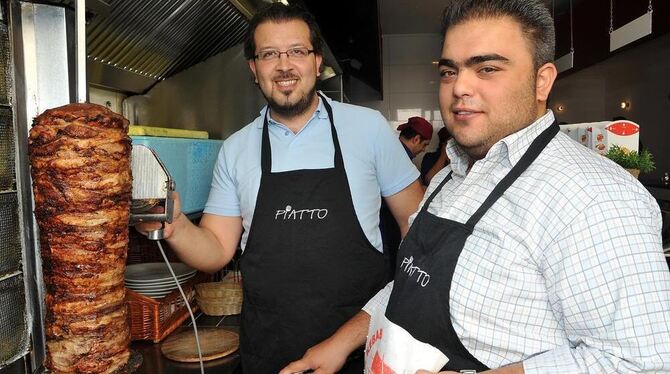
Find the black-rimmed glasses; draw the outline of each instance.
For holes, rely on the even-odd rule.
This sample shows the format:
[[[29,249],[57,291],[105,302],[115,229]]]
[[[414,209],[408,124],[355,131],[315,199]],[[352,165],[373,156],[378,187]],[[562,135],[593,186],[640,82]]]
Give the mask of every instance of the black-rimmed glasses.
[[[292,59],[301,59],[306,57],[310,54],[315,52],[305,47],[294,47],[296,48],[291,48],[285,51],[281,51],[274,49],[270,49],[261,51],[257,54],[253,56],[255,60],[256,59],[263,61],[269,61],[278,60],[282,54],[286,54],[287,58]]]

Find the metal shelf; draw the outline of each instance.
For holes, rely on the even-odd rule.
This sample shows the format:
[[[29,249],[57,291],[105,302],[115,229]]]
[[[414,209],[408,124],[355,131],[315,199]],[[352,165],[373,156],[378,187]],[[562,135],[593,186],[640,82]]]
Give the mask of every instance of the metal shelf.
[[[10,273],[2,275],[0,275],[0,282],[7,281],[5,280],[11,279],[18,276],[22,275],[24,273],[20,270],[17,270]]]

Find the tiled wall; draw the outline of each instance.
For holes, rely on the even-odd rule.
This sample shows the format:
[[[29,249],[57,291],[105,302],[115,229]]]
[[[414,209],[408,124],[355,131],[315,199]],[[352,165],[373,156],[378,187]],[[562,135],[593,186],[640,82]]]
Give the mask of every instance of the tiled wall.
[[[117,113],[122,114],[122,105],[123,101],[126,97],[126,95],[109,90],[92,87],[89,87],[89,102],[92,103],[97,104],[108,107],[111,110]]]

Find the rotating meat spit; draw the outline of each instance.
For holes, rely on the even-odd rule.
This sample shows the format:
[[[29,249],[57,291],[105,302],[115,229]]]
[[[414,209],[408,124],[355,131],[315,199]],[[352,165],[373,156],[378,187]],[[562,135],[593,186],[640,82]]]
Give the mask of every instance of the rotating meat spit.
[[[131,165],[133,178],[130,221],[131,225],[141,222],[150,221],[158,221],[162,223],[162,228],[148,233],[148,238],[152,240],[159,240],[164,238],[164,230],[165,222],[172,223],[174,204],[173,193],[175,189],[175,183],[167,169],[153,150],[145,145],[137,144],[132,147]],[[156,212],[155,206],[163,206],[163,212]]]

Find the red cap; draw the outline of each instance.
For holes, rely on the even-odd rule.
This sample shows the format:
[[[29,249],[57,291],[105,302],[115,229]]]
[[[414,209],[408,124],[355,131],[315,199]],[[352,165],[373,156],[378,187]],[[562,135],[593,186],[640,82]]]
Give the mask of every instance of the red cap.
[[[397,130],[401,131],[409,126],[415,131],[423,138],[427,140],[431,140],[433,132],[433,127],[430,122],[421,117],[410,117],[407,123],[402,124],[398,126]]]

